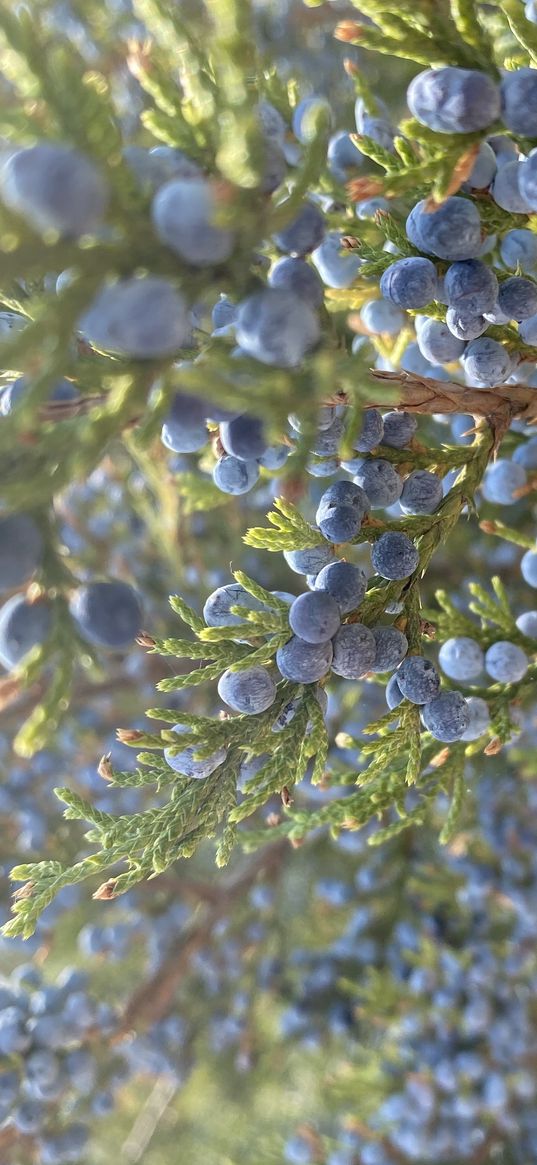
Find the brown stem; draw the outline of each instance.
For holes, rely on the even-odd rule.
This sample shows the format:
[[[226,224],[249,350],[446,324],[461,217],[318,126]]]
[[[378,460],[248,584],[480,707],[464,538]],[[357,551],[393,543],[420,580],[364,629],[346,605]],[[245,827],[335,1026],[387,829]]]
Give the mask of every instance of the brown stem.
[[[371,369],[370,374],[375,379],[401,388],[398,405],[407,411],[428,414],[437,413],[454,413],[486,418],[494,430],[504,430],[516,416],[530,423],[537,421],[537,389],[519,384],[495,386],[482,389],[472,388],[452,382],[445,382],[408,373],[402,370],[394,372]],[[366,403],[365,407],[383,407],[384,402],[374,399]]]

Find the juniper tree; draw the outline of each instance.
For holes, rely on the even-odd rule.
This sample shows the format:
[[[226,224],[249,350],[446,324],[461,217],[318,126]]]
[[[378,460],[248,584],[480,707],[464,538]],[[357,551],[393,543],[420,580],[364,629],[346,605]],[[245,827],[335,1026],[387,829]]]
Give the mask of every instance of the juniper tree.
[[[327,18],[340,45],[346,104],[355,99],[355,125],[338,132],[339,108],[306,78],[303,91],[273,57],[262,14],[244,0],[208,0],[200,7],[134,0],[132,14],[74,5],[65,33],[54,10],[7,7],[0,15],[5,62],[0,189],[3,493],[8,597],[0,612],[0,655],[13,674],[3,682],[5,701],[32,700],[31,713],[15,737],[15,753],[30,758],[55,738],[82,666],[99,692],[106,651],[136,642],[157,663],[165,706],[148,709],[149,724],[118,728],[118,741],[136,750],[136,767],[118,768],[107,751],[94,764],[107,790],[106,810],[76,789],[58,788],[67,818],[89,823],[83,848],[13,868],[19,887],[5,935],[29,937],[58,891],[87,880],[98,902],[146,886],[215,837],[217,867],[226,866],[236,847],[259,854],[247,871],[322,834],[337,849],[366,841],[373,881],[385,860],[438,921],[438,934],[412,934],[413,956],[406,951],[402,900],[375,951],[358,1007],[384,1019],[386,1044],[402,1039],[406,1066],[427,1040],[427,1016],[401,1027],[410,965],[422,970],[446,1005],[463,1008],[464,950],[478,963],[504,925],[493,904],[474,953],[471,904],[463,900],[457,925],[443,916],[456,879],[450,866],[464,827],[466,789],[515,753],[517,733],[531,722],[535,645],[527,587],[534,585],[533,491],[537,295],[532,247],[535,24],[519,3],[360,4],[359,12]],[[164,511],[169,528],[191,519],[252,490],[273,498],[265,521],[241,524],[247,508],[236,502],[234,518],[244,548],[217,589],[171,595],[172,621],[161,636],[158,611],[119,579],[92,577],[66,560],[60,514],[69,491],[109,458],[137,471],[143,506]],[[287,1161],[485,1159],[496,1147],[522,1161],[534,1134],[524,1110],[526,1083],[500,1095],[507,1057],[501,1034],[484,1054],[496,1083],[468,1115],[442,1110],[428,1076],[415,1102],[425,1121],[435,1110],[435,1140],[390,1131],[412,1101],[407,1084],[391,1107],[374,1057],[357,1051],[353,1079],[371,1084],[376,1103],[343,1134],[303,1127],[285,1150]],[[355,1023],[356,952],[339,949],[328,957],[327,996],[340,991],[345,1030]],[[384,58],[403,58],[409,115],[398,119],[381,99]],[[144,996],[126,1013],[160,1022],[159,985],[173,983],[173,949]],[[312,988],[306,982],[295,1032],[309,1029]],[[497,888],[498,838],[490,824],[491,901]],[[286,560],[285,591],[272,590],[274,563]],[[135,811],[115,809],[130,790],[144,790]],[[469,1124],[454,1143],[443,1126],[455,1117]],[[368,54],[379,54],[377,85],[368,84]],[[513,525],[498,519],[496,505],[513,505]],[[200,536],[196,557],[208,567],[213,557]],[[200,946],[217,922],[209,903]],[[466,559],[446,577],[452,547]],[[426,887],[427,860],[445,863]],[[441,995],[452,948],[457,969]],[[346,901],[345,879],[325,899]],[[471,1039],[485,1040],[483,1019],[471,1030]],[[506,549],[495,572],[496,537]],[[122,86],[134,108],[119,109]],[[500,988],[487,1014],[504,1006]],[[308,580],[298,608],[298,575]],[[330,1008],[319,990],[322,1023]],[[215,712],[216,684],[226,708]],[[143,591],[131,562],[129,581]]]

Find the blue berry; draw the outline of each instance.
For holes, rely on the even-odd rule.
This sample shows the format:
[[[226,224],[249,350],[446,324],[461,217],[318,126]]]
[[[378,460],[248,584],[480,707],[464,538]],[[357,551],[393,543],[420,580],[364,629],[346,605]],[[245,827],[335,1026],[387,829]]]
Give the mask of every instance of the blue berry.
[[[335,505],[347,505],[354,509],[362,518],[368,510],[369,500],[361,486],[346,480],[338,480],[331,485],[322,493],[317,512],[318,515]]]
[[[383,414],[383,439],[382,443],[392,448],[404,448],[409,445],[417,429],[417,420],[412,414],[401,411],[394,410]]]
[[[0,415],[10,415],[19,400],[23,399],[29,386],[25,376],[18,378],[6,386],[2,392],[0,400]],[[75,385],[66,380],[60,380],[55,384],[48,397],[49,401],[68,401],[76,399],[79,395]]]
[[[498,641],[489,648],[485,655],[485,668],[488,675],[494,680],[501,683],[516,683],[523,679],[528,667],[528,660],[523,650],[516,645],[508,641]]]
[[[328,428],[321,429],[317,434],[311,447],[311,452],[318,456],[331,456],[337,454],[344,434],[345,428],[343,420],[336,416],[334,420]]]
[[[322,305],[324,297],[322,282],[317,271],[302,258],[296,257],[284,257],[276,262],[269,273],[268,282],[271,287],[290,291],[303,299],[315,310]]]
[[[43,551],[43,539],[34,519],[28,515],[20,513],[0,518],[0,590],[6,590],[21,586],[41,563]]]
[[[208,626],[244,625],[244,618],[236,614],[232,614],[230,610],[232,606],[241,606],[253,611],[262,611],[266,609],[262,603],[243,588],[241,584],[234,582],[218,588],[208,596],[203,609],[203,618]]]
[[[405,321],[405,313],[395,304],[383,298],[366,302],[362,307],[360,313],[360,319],[369,332],[373,334],[397,334],[403,326]]]
[[[331,231],[325,237],[321,243],[311,254],[312,261],[323,283],[328,287],[337,289],[350,287],[354,283],[363,262],[354,252],[342,249],[342,236],[340,232]]]
[[[213,469],[213,479],[218,488],[224,493],[236,496],[249,492],[256,483],[259,477],[259,467],[256,460],[247,461],[226,454],[218,460]]]
[[[376,409],[364,410],[362,417],[362,423],[360,431],[353,441],[353,448],[359,452],[364,453],[370,452],[382,442],[384,431],[384,424],[382,414]]]
[[[465,349],[464,341],[457,339],[449,328],[446,323],[433,319],[428,319],[419,327],[418,336],[418,343],[420,350],[425,358],[433,363],[447,364],[459,359]]]
[[[337,415],[335,406],[328,405],[326,406],[321,406],[316,415],[316,426],[319,431],[324,431],[331,428]],[[302,432],[304,427],[302,420],[297,414],[291,412],[288,417],[289,422],[294,430],[298,432]]]
[[[246,413],[220,425],[220,439],[225,450],[231,456],[247,462],[260,459],[268,449],[268,445],[264,432],[263,421]]]
[[[169,412],[162,426],[161,439],[164,445],[170,450],[180,453],[188,453],[196,451],[204,447],[208,438],[208,432],[205,418],[208,406],[199,398],[183,394],[177,393],[174,398]]]
[[[513,160],[500,167],[497,172],[490,189],[491,196],[501,208],[511,213],[520,214],[527,214],[531,209],[520,187],[522,173],[523,161]]]
[[[265,451],[258,459],[259,465],[268,470],[273,472],[281,469],[286,462],[291,452],[291,447],[282,444],[275,446],[270,446]]]
[[[440,258],[450,260],[465,260],[477,257],[482,245],[480,216],[477,208],[470,200],[454,196],[448,198],[437,210],[430,212],[425,210],[425,200],[418,203],[407,220],[407,234],[411,241],[421,249]]]
[[[309,305],[295,293],[277,288],[268,288],[252,295],[240,305],[237,323],[237,342],[247,354],[263,363],[283,367],[292,367],[300,364],[305,355],[318,342],[320,331],[317,316]]]
[[[349,506],[336,504],[324,509],[321,516],[318,515],[316,520],[323,536],[332,543],[344,543],[353,539],[360,529],[361,519],[356,510]]]
[[[537,551],[528,550],[521,559],[521,571],[523,579],[531,586],[537,588]]]
[[[306,549],[293,551],[284,551],[284,557],[290,569],[299,574],[316,576],[324,567],[334,562],[334,549],[325,544]]]
[[[208,757],[201,759],[196,759],[195,755],[198,750],[203,748],[203,741],[200,737],[199,745],[190,746],[180,752],[176,756],[171,755],[170,748],[164,749],[164,756],[169,766],[175,771],[187,777],[194,779],[204,779],[211,775],[225,760],[227,755],[227,750],[222,747],[217,749]],[[179,735],[189,734],[190,730],[186,725],[178,724],[173,727],[173,732]]]
[[[339,628],[341,620],[339,607],[336,601],[326,590],[314,590],[296,597],[289,611],[289,623],[294,634],[308,643],[319,644],[333,638]]]
[[[332,662],[333,652],[332,643],[312,644],[306,642],[297,636],[293,636],[287,643],[278,649],[276,657],[277,666],[282,676],[292,682],[308,684],[316,682],[324,677],[329,670]]]
[[[393,710],[401,704],[405,697],[403,695],[398,683],[397,675],[395,672],[390,678],[386,687],[385,693],[386,701],[390,710]]]
[[[315,126],[317,118],[321,114],[330,121],[332,120],[332,112],[330,104],[325,97],[318,95],[313,95],[301,100],[293,111],[292,124],[293,132],[299,141],[304,144],[311,142],[315,135]]]
[[[281,145],[285,138],[287,127],[284,119],[279,111],[273,104],[268,101],[263,99],[257,103],[255,111],[260,124],[263,135],[266,139],[271,140],[275,143]]]
[[[215,226],[214,222],[217,206],[213,190],[209,182],[203,178],[195,179],[173,179],[159,189],[152,203],[151,212],[154,227],[158,237],[186,262],[196,267],[214,266],[227,260],[233,251],[234,235],[232,231]]]
[[[74,593],[70,603],[70,613],[77,623],[82,636],[95,645],[113,648],[123,648],[132,643],[141,628],[142,618],[142,607],[136,591],[129,585],[123,582],[115,580],[110,582],[95,582],[80,588]]]
[[[494,308],[498,295],[498,281],[492,269],[478,259],[474,259],[451,264],[445,275],[444,286],[449,306],[456,307],[474,315],[481,314]]]
[[[335,458],[326,458],[322,459],[309,461],[306,466],[306,472],[311,476],[320,478],[333,476],[339,470],[339,461]]]
[[[470,725],[470,714],[463,696],[458,692],[452,691],[442,693],[425,704],[422,710],[422,718],[425,728],[438,740],[445,743],[451,743],[460,739]]]
[[[335,561],[324,567],[315,578],[315,590],[328,593],[335,600],[342,615],[355,610],[359,607],[365,595],[367,584],[367,578],[365,572],[359,567],[347,561]]]
[[[377,213],[389,211],[389,202],[384,198],[380,196],[378,197],[361,200],[355,205],[356,216],[361,220],[370,220],[375,219]]]
[[[472,741],[477,739],[485,733],[490,725],[490,715],[488,706],[483,698],[471,696],[467,698],[466,703],[469,715],[469,724],[460,738],[462,741]]]
[[[168,147],[157,147],[151,150],[135,145],[124,147],[122,153],[125,161],[137,180],[148,192],[153,193],[162,185],[174,178],[201,178],[202,174],[199,166],[185,155],[181,150]]]
[[[537,313],[537,285],[531,280],[522,276],[513,276],[501,282],[498,294],[498,304],[500,308],[509,319],[513,319],[519,322],[528,319]]]
[[[377,458],[362,461],[354,477],[353,481],[364,490],[369,500],[371,508],[376,508],[390,506],[399,499],[403,488],[403,481],[390,462]]]
[[[190,337],[191,326],[186,304],[182,296],[168,280],[154,276],[130,278],[104,288],[97,296],[79,321],[79,327],[87,341],[98,348],[139,359],[151,359],[170,355],[180,349]]]
[[[375,640],[376,651],[374,663],[370,669],[374,672],[380,672],[393,671],[403,661],[408,649],[408,641],[406,635],[395,627],[387,626],[372,627],[372,633]]]
[[[519,630],[528,638],[537,639],[537,611],[526,611],[517,617],[516,624]]]
[[[436,379],[449,380],[448,372],[440,365],[432,364],[423,356],[416,341],[412,341],[405,350],[401,358],[400,365],[402,369],[420,376],[432,377]]]
[[[467,347],[464,354],[464,368],[469,378],[474,379],[486,386],[490,386],[503,383],[507,378],[511,369],[511,357],[501,343],[489,337],[484,336],[471,342]]]
[[[519,170],[519,184],[520,194],[527,204],[528,210],[533,211],[537,208],[537,150],[533,149],[525,160],[521,164]]]
[[[519,68],[512,72],[505,72],[501,82],[502,120],[507,129],[523,136],[533,137],[537,115],[537,76],[533,68]]]
[[[7,206],[25,218],[39,232],[55,231],[64,236],[74,237],[93,232],[100,226],[106,211],[109,193],[105,178],[90,159],[78,151],[69,147],[46,142],[19,151],[12,155],[3,166],[0,182],[0,195]]]
[[[287,173],[287,161],[282,147],[271,142],[265,142],[262,150],[261,169],[258,188],[263,194],[271,194],[281,185],[285,178]]]
[[[511,459],[516,463],[520,465],[526,470],[537,470],[537,437],[533,437],[518,446],[514,451]]]
[[[503,263],[507,268],[514,269],[518,266],[525,272],[533,272],[537,265],[537,234],[525,228],[516,228],[506,232],[500,243],[500,253]]]
[[[401,509],[407,514],[429,514],[434,512],[439,506],[443,496],[442,481],[437,475],[425,470],[415,470],[409,475],[404,484],[400,500]]]
[[[487,74],[479,71],[448,66],[443,68],[428,69],[414,77],[407,90],[407,100],[410,111],[422,124],[439,133],[467,133],[484,129],[498,118],[500,111],[500,94],[498,88]]]
[[[358,132],[370,138],[389,151],[393,152],[394,131],[390,123],[387,109],[381,101],[376,102],[378,113],[374,114],[368,111],[362,98],[358,97],[355,104],[355,119]]]
[[[351,175],[353,170],[359,167],[363,163],[364,157],[358,148],[351,139],[350,134],[346,131],[337,131],[330,139],[328,143],[327,156],[328,167],[336,180],[342,183],[346,182]]]
[[[273,235],[273,239],[278,249],[291,255],[302,256],[312,251],[321,244],[325,231],[325,219],[319,208],[311,202],[305,201],[300,209],[288,224]]]
[[[484,653],[478,642],[466,636],[458,636],[447,639],[439,650],[439,663],[445,674],[455,681],[464,682],[474,679],[481,674],[484,664]]]
[[[481,314],[475,314],[469,313],[464,309],[449,307],[446,313],[446,324],[452,334],[460,340],[468,342],[481,336],[487,329],[489,325],[489,321]]]
[[[214,306],[212,310],[211,316],[214,329],[220,329],[234,324],[237,317],[238,307],[225,295],[221,293],[220,298]]]
[[[384,297],[404,309],[417,309],[423,307],[436,298],[437,290],[437,278],[436,269],[431,261],[422,257],[410,257],[398,260],[389,266],[382,275],[380,282],[380,291]]]
[[[313,1161],[311,1145],[301,1135],[296,1135],[287,1140],[283,1148],[283,1153],[284,1161],[291,1165],[309,1165]]]
[[[332,670],[338,675],[347,679],[358,679],[371,670],[375,662],[376,644],[373,634],[369,628],[359,623],[350,623],[342,626],[333,639],[333,653]]]
[[[229,669],[222,674],[218,683],[218,693],[221,699],[233,710],[244,714],[258,714],[268,709],[274,702],[276,695],[276,685],[272,677],[265,667],[253,666],[245,670],[233,672]]]
[[[440,678],[433,663],[424,657],[417,655],[409,655],[401,664],[396,673],[397,680],[399,687],[405,698],[416,704],[425,704],[438,696],[440,689]]]
[[[479,148],[475,161],[470,174],[467,180],[468,186],[472,189],[485,189],[489,187],[495,175],[497,167],[497,161],[494,151],[488,142],[481,142]]]
[[[377,574],[384,578],[392,580],[400,580],[409,577],[417,568],[419,564],[419,554],[414,544],[408,536],[396,531],[387,531],[373,545],[371,553],[372,564]]]
[[[43,643],[49,634],[52,622],[51,606],[45,602],[29,603],[23,595],[15,594],[0,609],[0,662],[8,670],[17,666],[28,652],[34,647]]]
[[[537,313],[535,315],[522,322],[519,328],[519,334],[524,343],[531,345],[537,345]]]
[[[501,458],[487,467],[481,486],[483,496],[487,501],[503,505],[513,505],[519,500],[518,492],[526,486],[527,478],[525,469],[519,464],[513,461]]]

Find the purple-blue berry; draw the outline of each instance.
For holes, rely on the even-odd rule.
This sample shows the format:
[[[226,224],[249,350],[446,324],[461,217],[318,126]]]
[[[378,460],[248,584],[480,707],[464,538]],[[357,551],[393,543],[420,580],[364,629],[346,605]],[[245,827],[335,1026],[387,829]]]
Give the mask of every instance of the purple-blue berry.
[[[470,342],[464,353],[463,363],[465,371],[471,382],[475,379],[480,385],[489,386],[504,383],[511,371],[512,363],[510,355],[500,342],[489,337],[484,336]]]
[[[229,258],[234,247],[235,237],[232,231],[213,225],[217,207],[215,195],[210,183],[204,178],[175,179],[161,186],[153,200],[151,211],[154,228],[160,240],[168,246],[185,261],[195,267],[201,267],[218,265]]]
[[[333,653],[332,670],[338,675],[347,679],[358,679],[372,669],[375,661],[376,649],[375,639],[370,629],[359,623],[350,623],[342,626],[333,639]]]
[[[414,77],[407,90],[407,100],[410,111],[420,122],[436,132],[445,133],[467,133],[485,129],[498,118],[500,111],[500,92],[490,77],[485,72],[449,66],[444,68],[428,69]]]
[[[424,726],[432,734],[435,739],[445,743],[452,743],[461,739],[470,724],[470,715],[464,697],[458,691],[448,691],[440,694],[424,705],[421,713]]]
[[[494,680],[501,683],[516,683],[523,679],[528,667],[528,660],[523,650],[516,645],[508,641],[498,641],[489,648],[485,655],[485,669],[488,675]]]
[[[331,641],[320,644],[309,644],[297,636],[293,636],[288,642],[278,649],[276,657],[276,664],[282,676],[292,682],[308,684],[316,682],[323,678],[330,669],[333,655],[333,650]]]
[[[221,492],[235,496],[249,492],[257,482],[259,475],[259,467],[256,460],[247,461],[228,455],[223,455],[215,464],[212,475],[215,484]]]
[[[508,318],[520,322],[528,319],[537,313],[537,284],[523,276],[511,276],[500,283],[498,295],[498,304],[500,308]]]
[[[316,270],[301,257],[284,257],[276,262],[269,273],[268,282],[270,287],[290,291],[301,298],[315,310],[323,304],[324,294],[322,282]]]
[[[473,741],[480,738],[488,729],[490,725],[490,713],[486,701],[480,697],[471,696],[467,698],[466,703],[469,715],[469,723],[460,739],[466,742]]]
[[[321,570],[315,578],[315,590],[328,593],[335,600],[342,615],[349,613],[359,607],[366,593],[367,577],[362,568],[346,561],[335,561]]]
[[[412,414],[402,411],[394,410],[383,414],[383,435],[382,444],[386,445],[392,448],[404,448],[409,445],[417,429],[417,420]]]
[[[434,664],[423,656],[415,655],[409,655],[401,664],[396,673],[397,680],[399,687],[405,698],[416,704],[424,704],[433,699],[440,693],[440,678]]]
[[[169,766],[175,771],[192,779],[205,779],[209,776],[225,761],[228,752],[223,746],[217,749],[207,757],[201,759],[196,757],[196,752],[203,747],[203,741],[200,737],[199,745],[190,746],[173,756],[170,750],[171,746],[164,750],[164,756]],[[189,733],[190,729],[185,724],[178,724],[173,727],[173,732],[180,736]]]
[[[97,582],[91,583],[76,590],[70,602],[70,611],[83,637],[93,644],[114,649],[124,648],[132,643],[141,628],[142,620],[142,607],[137,592],[128,584],[118,580],[107,582]]]
[[[487,467],[481,486],[482,494],[486,501],[502,505],[513,505],[519,500],[519,491],[525,488],[527,480],[526,470],[519,464],[511,460],[501,458]]]
[[[413,515],[433,513],[441,503],[443,496],[442,480],[435,474],[426,470],[415,470],[409,475],[404,484],[400,499],[401,508],[404,513]]]
[[[430,303],[436,298],[437,290],[437,278],[436,269],[431,261],[423,257],[410,257],[397,260],[387,268],[382,275],[380,282],[380,290],[383,297],[396,304],[403,309],[419,309]]]
[[[307,302],[296,293],[278,288],[267,288],[253,294],[240,305],[237,320],[237,342],[246,353],[263,363],[280,367],[293,367],[300,364],[305,355],[312,349],[319,339],[320,331],[317,315]]]
[[[253,666],[247,669],[235,672],[228,670],[223,673],[218,683],[218,693],[223,702],[236,712],[247,714],[259,714],[271,707],[276,697],[276,685],[268,670],[261,666]]]
[[[484,664],[484,653],[479,643],[467,636],[456,636],[446,640],[442,645],[439,652],[439,664],[446,675],[453,680],[460,682],[467,682],[479,676],[483,670]]]
[[[308,643],[317,644],[325,642],[333,637],[338,630],[341,622],[339,606],[334,598],[326,591],[316,589],[310,592],[302,594],[295,599],[289,611],[289,624],[294,634]]]
[[[373,545],[371,553],[372,564],[377,574],[384,578],[391,580],[401,580],[410,576],[417,568],[419,564],[419,554],[414,544],[406,534],[396,531],[387,531]]]
[[[362,461],[357,470],[353,480],[358,485],[364,490],[369,500],[371,508],[377,508],[389,506],[396,502],[400,497],[403,487],[403,481],[391,463],[379,458]]]
[[[371,671],[380,673],[395,670],[403,660],[408,650],[408,641],[406,636],[403,632],[392,626],[379,626],[371,628],[375,643],[376,652]]]

